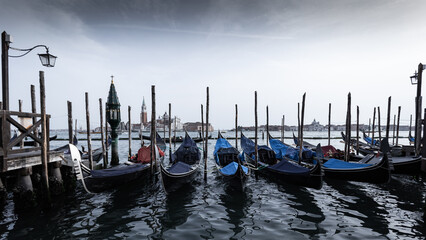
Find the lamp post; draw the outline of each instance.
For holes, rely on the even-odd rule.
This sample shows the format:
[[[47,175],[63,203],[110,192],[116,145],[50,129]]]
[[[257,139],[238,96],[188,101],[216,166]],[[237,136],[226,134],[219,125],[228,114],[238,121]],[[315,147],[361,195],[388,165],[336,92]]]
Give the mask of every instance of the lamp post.
[[[13,57],[15,58],[22,57],[26,55],[33,50],[40,47],[44,47],[46,49],[46,53],[42,54],[38,54],[40,59],[43,66],[48,67],[54,67],[57,57],[50,54],[47,46],[43,45],[37,45],[31,48],[27,49],[22,49],[18,48],[10,47],[10,43],[12,43],[12,37],[4,31],[2,34],[1,46],[2,52],[2,92],[3,110],[9,110],[9,68],[8,64],[9,57]],[[9,49],[24,52],[23,54],[15,56],[10,56],[9,53]]]
[[[417,85],[417,93],[415,101],[415,152],[416,156],[418,156],[420,152],[421,132],[421,118],[422,98],[421,94],[422,80],[422,72],[425,68],[426,66],[421,63],[419,63],[417,72],[412,76],[410,76],[411,84],[413,85]]]
[[[113,76],[111,76],[111,83],[107,101],[106,108],[106,119],[109,124],[110,124],[111,128],[111,140],[112,138],[111,147],[112,151],[111,156],[111,165],[118,165],[119,163],[118,150],[118,139],[117,128],[119,125],[121,121],[120,106],[119,100],[115,88],[113,80]]]

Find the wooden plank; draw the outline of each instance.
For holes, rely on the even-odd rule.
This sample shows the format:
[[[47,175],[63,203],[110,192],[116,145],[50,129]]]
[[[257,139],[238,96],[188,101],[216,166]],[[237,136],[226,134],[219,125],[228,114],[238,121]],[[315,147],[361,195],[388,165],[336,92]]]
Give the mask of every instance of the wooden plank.
[[[28,167],[40,165],[42,164],[41,156],[41,152],[39,151],[34,154],[32,154],[25,156],[24,155],[20,156],[17,154],[12,155],[5,161],[6,163],[5,168],[2,169],[2,172],[10,171]],[[48,163],[57,162],[62,160],[64,154],[61,152],[54,151],[48,153],[48,159],[49,159]]]
[[[11,154],[16,154],[28,152],[34,152],[39,151],[41,150],[41,146],[37,147],[27,148],[17,149],[13,149],[8,151],[9,156]]]
[[[8,111],[9,115],[23,117],[30,117],[28,118],[35,117],[41,117],[41,115],[36,113],[22,112],[12,111]]]

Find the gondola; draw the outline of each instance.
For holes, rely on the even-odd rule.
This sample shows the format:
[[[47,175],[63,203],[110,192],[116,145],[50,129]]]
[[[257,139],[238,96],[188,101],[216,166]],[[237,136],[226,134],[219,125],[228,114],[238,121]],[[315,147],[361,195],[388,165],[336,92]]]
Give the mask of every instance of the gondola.
[[[321,165],[319,161],[310,168],[305,166],[301,166],[284,157],[277,159],[275,151],[266,145],[260,145],[258,148],[258,172],[262,175],[280,183],[288,183],[315,188],[321,188],[322,184],[322,178],[323,174],[321,170]],[[254,155],[255,153],[255,143],[250,139],[246,137],[241,132],[241,146],[243,150],[242,158],[254,166],[256,164]],[[269,136],[270,142],[272,141],[271,145],[277,146],[284,143]]]
[[[165,192],[168,193],[173,192],[188,184],[190,184],[195,178],[199,172],[198,170],[201,157],[201,153],[196,144],[190,136],[186,132],[184,140],[177,150],[172,154],[169,165],[165,163],[165,159],[164,158],[160,165],[161,167],[161,174],[162,182]]]
[[[421,172],[421,168],[422,156],[415,156],[412,147],[408,146],[390,146],[390,154],[392,163],[390,167],[392,173],[399,174],[417,174]],[[359,149],[360,153],[366,156],[371,155],[377,154],[379,150],[378,146],[374,146],[360,142],[360,147]],[[374,164],[379,162],[379,158],[367,158],[360,161],[364,163]],[[345,135],[342,133],[343,139]],[[355,142],[352,139],[351,142]],[[356,142],[355,144],[352,146],[356,146]]]
[[[121,186],[128,184],[137,184],[141,182],[146,182],[146,180],[151,174],[151,163],[141,163],[121,164],[117,166],[106,169],[98,170],[92,170],[88,169],[85,165],[81,163],[81,159],[80,154],[78,150],[74,145],[71,144],[69,145],[71,157],[74,163],[74,169],[78,180],[81,180],[84,187],[88,192],[101,192],[106,190],[110,190],[115,188]],[[156,148],[156,156],[159,162],[160,159],[158,151],[158,148]]]
[[[226,182],[229,186],[238,188],[243,187],[246,180],[249,175],[249,169],[246,165],[246,162],[242,161],[239,157],[239,151],[234,147],[218,132],[218,138],[215,145],[214,156],[215,163],[217,170],[219,174]]]
[[[317,146],[316,157],[320,160],[324,160],[323,166],[325,177],[328,178],[342,179],[343,180],[364,182],[375,183],[388,183],[390,180],[390,166],[388,156],[389,146],[387,143],[387,138],[383,138],[382,141],[381,148],[382,154],[379,156],[370,155],[366,158],[375,158],[377,159],[375,163],[353,162],[347,162],[337,159],[332,158],[330,159],[325,159],[322,152],[320,145]]]

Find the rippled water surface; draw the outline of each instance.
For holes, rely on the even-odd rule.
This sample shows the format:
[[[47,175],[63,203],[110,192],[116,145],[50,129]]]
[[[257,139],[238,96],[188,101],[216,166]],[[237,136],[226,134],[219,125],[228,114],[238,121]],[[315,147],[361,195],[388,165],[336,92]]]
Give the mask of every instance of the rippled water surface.
[[[424,239],[426,231],[422,217],[423,213],[425,184],[419,177],[403,175],[394,175],[390,183],[382,185],[332,180],[326,179],[321,190],[317,190],[291,185],[278,185],[260,177],[256,179],[253,174],[248,180],[246,187],[243,191],[228,189],[214,171],[212,154],[215,140],[211,140],[209,144],[208,177],[206,183],[201,174],[193,185],[183,189],[178,193],[167,195],[163,192],[160,180],[141,182],[98,194],[87,194],[79,184],[75,192],[55,199],[54,207],[47,212],[37,208],[15,213],[11,192],[2,213],[0,228],[0,238],[15,239],[69,239],[74,238],[107,239],[213,239],[311,239]],[[127,139],[119,142],[121,161],[125,161],[128,153]],[[133,151],[137,151],[138,141],[132,141]],[[51,146],[60,146],[66,142],[54,141]],[[341,147],[339,140],[332,140],[336,146]],[[311,140],[312,143],[325,142],[327,140]],[[94,147],[100,146],[99,142],[93,141]],[[236,140],[229,140],[233,145]],[[232,136],[233,132],[226,135]]]

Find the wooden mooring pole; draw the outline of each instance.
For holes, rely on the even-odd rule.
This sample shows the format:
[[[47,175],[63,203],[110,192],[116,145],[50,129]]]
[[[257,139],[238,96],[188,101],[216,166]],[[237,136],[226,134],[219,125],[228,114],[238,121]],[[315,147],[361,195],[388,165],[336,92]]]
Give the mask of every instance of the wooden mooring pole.
[[[398,106],[398,109],[397,122],[396,138],[396,145],[398,145],[399,134],[400,118],[401,106]]]
[[[172,145],[171,130],[171,103],[169,103],[169,115],[168,113],[169,117],[168,122],[169,138],[169,155],[171,161],[172,154],[171,145],[172,147],[171,143]]]
[[[19,112],[22,112],[22,101],[20,98],[18,101],[19,108]],[[20,143],[20,148],[24,148],[24,141],[23,139]]]
[[[35,85],[31,85],[31,109],[34,114],[37,112],[36,101]],[[37,136],[39,135],[38,130],[38,128],[35,128],[33,133],[36,137]],[[37,117],[32,117],[32,121],[33,125],[37,122]],[[34,141],[35,145],[35,147],[38,147],[39,145],[40,144],[36,141]]]
[[[360,113],[359,110],[359,106],[357,106],[357,125],[356,129],[357,127],[356,132],[357,135],[356,140],[357,138],[356,143],[356,154],[359,155],[359,117]]]
[[[302,160],[303,146],[303,134],[304,120],[305,102],[306,93],[304,93],[302,100],[301,120],[300,129],[300,134],[299,151],[299,163],[300,165]]]
[[[85,96],[86,112],[86,117],[87,135],[88,152],[89,164],[89,168],[92,169],[93,169],[93,158],[92,153],[91,138],[90,119],[89,103],[89,99],[88,92],[85,92]]]
[[[205,143],[205,147],[204,166],[204,180],[207,181],[207,163],[208,147],[208,143],[209,125],[209,87],[207,87],[206,90],[206,135],[205,139],[206,139]]]
[[[40,101],[41,113],[42,137],[41,152],[42,174],[42,184],[44,188],[43,191],[44,200],[47,205],[45,206],[49,206],[51,202],[50,191],[49,187],[48,174],[48,148],[47,143],[48,145],[47,136],[47,124],[45,92],[45,85],[44,72],[40,70],[39,74],[40,88]]]
[[[266,125],[267,137],[266,135],[267,146],[269,146],[269,108],[267,104],[266,109]]]
[[[381,126],[381,113],[379,105],[377,108],[378,120],[378,132],[379,140],[380,142],[382,138],[381,135],[381,129],[382,131]]]
[[[396,114],[394,114],[394,116],[393,121],[394,119],[393,124],[393,130],[392,128],[393,132],[393,139],[392,144],[395,145],[395,139],[396,125]]]
[[[204,133],[205,135],[204,128],[204,115],[203,104],[201,104],[201,124],[202,122],[201,131],[202,144],[203,148],[202,146],[203,154],[203,160],[205,155],[206,154],[205,151],[205,140],[204,135],[205,137]]]
[[[156,144],[156,122],[155,115],[156,117],[156,112],[155,107],[156,109],[155,92],[155,85],[152,85],[151,88],[152,105],[151,124],[151,171],[152,175],[157,169],[156,156],[155,150]]]
[[[281,134],[281,141],[284,142],[284,138],[285,126],[285,115],[283,115],[282,118]]]
[[[105,157],[106,161],[104,163],[106,162],[106,165],[108,165],[108,160],[109,148],[108,144],[109,140],[108,127],[107,114],[106,116],[107,112],[107,101],[105,104]]]
[[[329,103],[329,107],[328,122],[328,143],[329,147],[331,145],[330,141],[331,135],[331,103]]]
[[[389,142],[389,136],[390,126],[391,110],[391,95],[388,99],[388,103],[387,116],[386,133],[386,137],[388,140]]]
[[[409,132],[409,136],[412,137],[411,131],[412,127],[412,114],[410,114],[410,121]],[[412,143],[410,140],[409,142],[410,146]]]
[[[128,131],[128,143],[129,145],[128,160],[130,160],[132,155],[131,140],[132,142],[131,131],[131,106],[128,106],[128,120],[129,124]]]
[[[238,107],[236,103],[235,105],[235,146],[237,150],[238,148]]]
[[[298,132],[297,130],[298,134],[297,138],[298,140],[299,145],[300,143],[300,103],[298,102],[297,110],[298,112],[298,117],[297,115],[298,119],[298,124],[297,122],[298,126]]]
[[[101,137],[102,150],[103,162],[103,167],[107,169],[108,161],[106,154],[106,147],[104,135],[106,131],[103,126],[103,107],[102,98],[99,98],[99,102],[100,118]]]
[[[177,124],[177,118],[175,115],[174,120],[174,148],[176,148],[176,138]]]
[[[374,140],[375,126],[375,120],[376,112],[376,108],[374,108],[373,116],[372,127],[372,131],[371,144],[374,145],[373,142],[374,144]]]
[[[72,112],[72,103],[71,101],[67,101],[68,118],[68,133],[69,143],[72,144],[73,142],[73,129]]]
[[[346,135],[347,141],[345,152],[345,161],[349,161],[351,145],[350,143],[351,139],[351,93],[349,93],[348,96],[347,111],[346,130]]]
[[[255,110],[254,108],[255,114],[255,167],[257,170],[258,165],[258,121],[257,104],[257,91],[255,91]],[[255,173],[257,177],[257,171]]]

